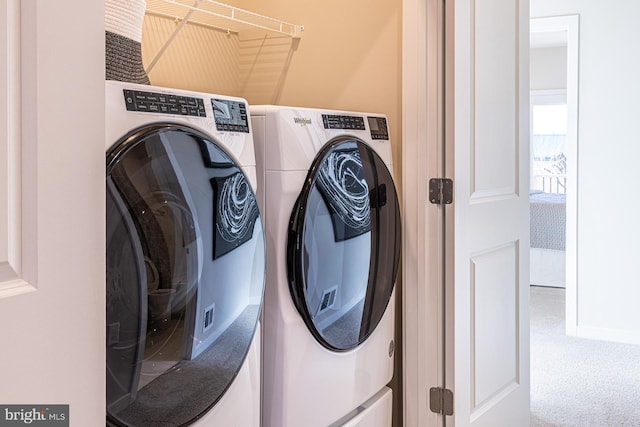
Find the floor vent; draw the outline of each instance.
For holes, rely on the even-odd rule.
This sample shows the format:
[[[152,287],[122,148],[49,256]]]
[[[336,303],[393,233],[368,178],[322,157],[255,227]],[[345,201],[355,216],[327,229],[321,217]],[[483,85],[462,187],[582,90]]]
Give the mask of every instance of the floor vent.
[[[321,303],[317,315],[333,307],[335,303],[337,291],[337,287],[333,287],[328,289],[323,292],[321,299]]]
[[[213,304],[205,308],[203,318],[204,318],[203,327],[203,332],[207,331],[213,326],[215,309],[215,304]]]

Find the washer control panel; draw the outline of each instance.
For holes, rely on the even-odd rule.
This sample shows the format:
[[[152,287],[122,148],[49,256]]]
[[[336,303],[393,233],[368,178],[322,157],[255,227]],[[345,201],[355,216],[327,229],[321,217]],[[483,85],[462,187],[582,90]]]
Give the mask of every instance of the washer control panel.
[[[336,115],[322,114],[323,124],[325,129],[350,130],[366,130],[364,118],[360,116]],[[386,118],[382,117],[372,117],[368,116],[367,120],[370,130],[371,138],[375,140],[389,140],[389,135]]]
[[[153,92],[123,89],[126,108],[129,111],[145,112],[189,116],[202,117],[206,117],[206,113],[204,105],[204,100],[200,98]]]
[[[322,114],[323,123],[325,129],[342,129],[365,130],[365,125],[363,117],[357,116],[338,115],[334,115]]]

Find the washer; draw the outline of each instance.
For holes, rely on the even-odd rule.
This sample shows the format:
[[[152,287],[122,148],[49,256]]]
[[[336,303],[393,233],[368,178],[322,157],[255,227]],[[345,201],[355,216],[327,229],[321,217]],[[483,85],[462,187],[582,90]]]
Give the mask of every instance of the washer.
[[[394,331],[394,288],[401,246],[401,231],[398,201],[392,177],[392,159],[387,120],[385,115],[277,106],[251,106],[251,112],[258,168],[260,204],[264,216],[267,239],[267,279],[263,320],[263,427],[326,426],[330,425],[391,426],[392,391],[386,387],[393,375]]]
[[[243,99],[111,81],[106,81],[106,174],[107,256],[106,287],[106,413],[108,425],[132,426],[223,425],[259,426],[260,421],[260,315],[265,279],[265,239],[256,197],[256,163],[247,102]]]

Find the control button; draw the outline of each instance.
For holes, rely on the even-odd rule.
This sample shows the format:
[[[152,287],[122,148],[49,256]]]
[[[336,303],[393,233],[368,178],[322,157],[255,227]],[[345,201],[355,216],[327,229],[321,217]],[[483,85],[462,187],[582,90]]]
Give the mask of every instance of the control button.
[[[146,93],[138,91],[136,91],[134,96],[136,101],[146,101]]]

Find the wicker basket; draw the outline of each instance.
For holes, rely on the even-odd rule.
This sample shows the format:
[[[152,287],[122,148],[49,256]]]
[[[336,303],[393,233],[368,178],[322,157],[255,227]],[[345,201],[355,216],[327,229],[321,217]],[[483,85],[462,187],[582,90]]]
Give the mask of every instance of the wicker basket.
[[[106,51],[106,79],[143,84],[151,84],[142,62],[141,47],[142,27],[146,5],[145,0],[105,0],[105,29]]]

